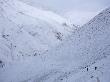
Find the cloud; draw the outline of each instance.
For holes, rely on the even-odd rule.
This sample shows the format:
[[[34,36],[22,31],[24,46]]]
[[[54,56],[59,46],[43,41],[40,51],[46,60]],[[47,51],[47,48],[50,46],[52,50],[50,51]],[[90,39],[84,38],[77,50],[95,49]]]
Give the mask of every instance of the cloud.
[[[101,11],[106,8],[110,6],[110,0],[22,0],[20,1],[30,2],[31,5],[38,6],[38,5],[42,6],[46,9],[52,10],[53,11],[65,17],[69,20],[69,18],[71,22],[72,21],[74,23],[79,25],[79,24],[81,25],[87,22]]]
[[[68,11],[72,9],[73,11],[73,9],[76,10],[88,10],[97,11],[99,9],[109,6],[110,2],[110,0],[20,0],[22,1],[29,2],[37,6],[38,5],[40,4],[41,5],[49,8],[53,10],[55,10],[60,13],[62,11]]]
[[[94,12],[82,11],[69,11],[71,12],[66,12],[64,15],[65,18],[72,23],[76,25],[80,25],[81,26],[88,22],[89,21],[96,15],[98,14],[98,12]]]

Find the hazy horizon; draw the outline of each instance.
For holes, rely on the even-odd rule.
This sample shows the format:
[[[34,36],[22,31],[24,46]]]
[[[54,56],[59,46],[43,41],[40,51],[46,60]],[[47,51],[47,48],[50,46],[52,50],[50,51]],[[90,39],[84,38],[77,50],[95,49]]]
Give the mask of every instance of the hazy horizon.
[[[86,23],[87,22],[101,11],[106,8],[110,6],[109,3],[110,5],[110,0],[30,0],[32,1],[28,0],[22,0],[20,1],[24,1],[30,4],[31,5],[35,6],[39,6],[39,5],[43,7],[44,8],[46,8],[55,12],[59,14],[60,15],[61,15],[66,18],[73,23],[77,25],[82,25]]]

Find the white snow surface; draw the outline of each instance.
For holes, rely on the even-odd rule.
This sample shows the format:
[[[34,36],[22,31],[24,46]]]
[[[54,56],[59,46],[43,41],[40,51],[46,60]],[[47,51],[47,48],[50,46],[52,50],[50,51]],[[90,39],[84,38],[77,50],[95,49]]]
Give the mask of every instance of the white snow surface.
[[[1,61],[0,64],[1,68],[0,69],[0,82],[109,82],[110,80],[110,8],[107,9],[103,11],[86,24],[83,26],[74,30],[72,30],[72,34],[68,36],[69,32],[70,31],[69,26],[65,22],[60,20],[60,22],[57,20],[61,17],[55,18],[56,19],[50,17],[45,18],[45,14],[44,17],[37,16],[34,12],[38,12],[37,9],[36,9],[16,0],[1,0],[0,6],[1,10],[0,15],[0,34],[1,32],[0,39],[0,60],[4,60],[2,62],[6,64],[2,67]],[[63,41],[62,38],[54,37],[56,32],[62,34],[63,37],[67,37]],[[29,12],[31,7],[34,11]],[[21,57],[20,55],[22,55],[22,60],[20,59]],[[33,12],[34,16],[30,13]],[[69,29],[69,31],[68,31],[64,29]],[[43,53],[38,53],[40,51]],[[13,59],[15,60],[10,60]]]
[[[52,48],[56,46],[60,43],[70,34],[70,30],[71,28],[69,24],[66,20],[58,15],[53,13],[53,12],[42,10],[35,8],[24,3],[16,0],[0,0],[0,46],[0,55],[2,55],[0,58],[5,60],[8,61],[10,61],[6,59],[8,58],[12,58],[16,60],[18,60],[22,58],[22,56],[34,56],[42,54],[48,51],[48,49]]]

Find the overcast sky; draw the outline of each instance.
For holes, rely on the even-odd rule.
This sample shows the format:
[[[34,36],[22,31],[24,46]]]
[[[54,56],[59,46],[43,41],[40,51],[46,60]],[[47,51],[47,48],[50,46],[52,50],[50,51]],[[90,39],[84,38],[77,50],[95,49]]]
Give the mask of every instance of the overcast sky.
[[[82,25],[88,21],[98,13],[104,9],[110,6],[110,0],[24,0],[24,1],[28,2],[26,1],[32,2],[29,4],[34,4],[32,5],[37,6],[39,5],[47,8],[48,9],[52,10],[65,17],[70,20],[74,23],[80,25],[78,24]]]

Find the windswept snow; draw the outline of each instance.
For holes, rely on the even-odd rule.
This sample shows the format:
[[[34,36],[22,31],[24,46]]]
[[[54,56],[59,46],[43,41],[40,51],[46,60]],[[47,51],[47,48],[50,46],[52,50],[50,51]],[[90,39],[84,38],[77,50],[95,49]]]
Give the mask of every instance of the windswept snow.
[[[70,26],[67,21],[63,18],[49,11],[40,10],[36,8],[30,6],[16,0],[1,0],[0,3],[0,82],[106,82],[110,81],[110,47],[110,8],[107,9],[103,11],[82,27],[74,29],[73,31],[70,27]],[[72,30],[72,34],[70,35],[71,31]],[[14,61],[11,60],[13,59]]]
[[[55,51],[53,51],[49,52],[50,56],[47,57],[47,59],[51,59],[51,61],[54,61],[55,65],[59,66],[64,69],[66,73],[67,71],[68,69],[69,71],[69,72],[58,77],[56,82],[61,82],[61,79],[65,81],[62,82],[89,82],[90,77],[85,74],[84,76],[82,72],[81,72],[82,70],[87,69],[86,71],[88,71],[87,67],[91,71],[92,65],[96,63],[101,61],[102,59],[107,58],[110,56],[110,8],[107,9],[103,11],[95,17],[89,22],[82,27],[78,29],[76,29],[70,37],[66,40],[64,42],[61,46],[57,47]],[[101,77],[96,73],[95,73],[98,78],[100,81],[95,80],[97,81],[95,82],[107,82],[106,77],[107,75],[107,78],[110,77],[109,69],[107,69],[105,68],[109,68],[110,67],[109,63],[110,63],[108,58],[108,60],[105,59],[106,62],[109,62],[105,67],[101,66],[100,66],[97,68],[101,67],[104,71],[106,69],[106,72],[107,73],[102,74]],[[76,68],[76,72],[80,72],[78,73],[80,74],[76,73],[74,76],[74,72],[71,71],[75,70],[73,69]],[[68,80],[70,76],[72,76],[72,79],[68,81]],[[103,72],[102,70],[98,70],[99,72]],[[85,72],[89,74],[91,73]],[[70,73],[71,73],[73,74],[71,75]],[[81,74],[81,79],[80,77]],[[103,80],[101,79],[104,78]],[[67,81],[64,80],[66,79]],[[104,63],[103,61],[102,63]],[[91,68],[89,68],[90,66]],[[108,70],[108,74],[107,72]],[[75,76],[76,75],[78,76]],[[94,78],[94,75],[93,76]]]
[[[0,0],[0,37],[0,44],[3,46],[0,46],[1,55],[2,55],[1,57],[5,59],[5,58],[10,57],[10,58],[12,57],[18,60],[22,58],[21,56],[34,56],[42,54],[48,51],[48,49],[49,49],[56,46],[57,45],[70,34],[70,26],[65,19],[57,15],[52,12],[38,9],[25,4],[19,1],[15,0]],[[8,61],[7,58],[6,60]]]
[[[110,8],[109,8],[105,10],[95,17],[89,22],[82,27],[78,29],[75,30],[71,36],[67,38],[62,45],[62,46],[57,47],[55,51],[50,52],[50,54],[54,56],[53,58],[52,56],[52,60],[56,59],[57,61],[58,63],[58,61],[64,63],[64,67],[66,63],[67,63],[67,64],[71,62],[72,63],[73,61],[73,66],[75,63],[75,67],[77,65],[79,66],[83,64],[84,66],[86,61],[89,65],[90,64],[93,62],[102,58],[106,55],[109,55],[110,43],[110,27],[109,29],[110,25]]]

